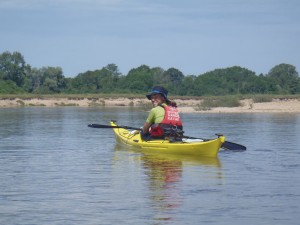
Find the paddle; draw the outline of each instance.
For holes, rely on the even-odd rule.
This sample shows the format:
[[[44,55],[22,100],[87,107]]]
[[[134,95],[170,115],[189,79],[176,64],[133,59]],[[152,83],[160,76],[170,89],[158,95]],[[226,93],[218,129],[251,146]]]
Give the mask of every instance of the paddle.
[[[223,148],[227,150],[240,151],[245,151],[246,149],[246,147],[242,145],[235,143],[227,141],[226,141],[222,144],[221,148]],[[128,129],[137,130],[142,130],[139,128],[127,126],[112,126],[108,125],[94,124],[89,124],[88,127],[95,128],[109,128],[113,129],[118,128]],[[194,139],[201,139],[205,141],[209,141],[209,139],[197,138],[198,137],[183,136],[183,138]]]
[[[89,124],[88,127],[95,128],[112,128],[112,129],[116,128],[131,129],[136,130],[140,130],[142,129],[133,127],[125,126],[112,126],[108,125],[94,124]]]

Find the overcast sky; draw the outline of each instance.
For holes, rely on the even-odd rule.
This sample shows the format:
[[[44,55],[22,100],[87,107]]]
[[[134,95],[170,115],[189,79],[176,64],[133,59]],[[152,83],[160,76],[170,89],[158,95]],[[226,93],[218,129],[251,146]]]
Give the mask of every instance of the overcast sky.
[[[294,65],[300,74],[300,0],[129,0],[0,0],[0,53],[7,51],[13,52],[18,51],[24,56],[26,63],[38,68],[45,66],[57,66],[62,67],[65,77],[73,77],[88,70],[100,69],[110,63],[115,63],[124,75],[131,69],[144,64],[153,67],[160,67],[166,70],[172,67],[177,68],[186,75],[198,75],[219,68],[239,66],[252,70],[257,74],[266,73],[273,67],[281,63],[286,63]]]

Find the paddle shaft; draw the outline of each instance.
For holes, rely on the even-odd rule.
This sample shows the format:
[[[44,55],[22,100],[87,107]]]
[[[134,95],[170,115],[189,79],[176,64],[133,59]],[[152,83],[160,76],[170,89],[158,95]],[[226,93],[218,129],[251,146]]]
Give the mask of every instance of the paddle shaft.
[[[127,126],[112,126],[108,125],[94,124],[89,124],[88,127],[95,128],[109,128],[113,129],[118,128],[128,129],[137,130],[142,130],[139,128]]]

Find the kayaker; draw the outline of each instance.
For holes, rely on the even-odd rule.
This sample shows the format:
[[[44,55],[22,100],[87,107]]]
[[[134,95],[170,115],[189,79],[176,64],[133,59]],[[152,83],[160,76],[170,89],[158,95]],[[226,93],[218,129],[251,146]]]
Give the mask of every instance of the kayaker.
[[[182,122],[180,118],[176,103],[168,99],[168,91],[164,87],[160,86],[156,86],[152,88],[150,93],[145,96],[152,102],[153,106],[150,112],[142,129],[142,137],[145,138],[149,137],[154,138],[161,138],[169,136],[170,137],[178,137],[182,136],[183,130]]]

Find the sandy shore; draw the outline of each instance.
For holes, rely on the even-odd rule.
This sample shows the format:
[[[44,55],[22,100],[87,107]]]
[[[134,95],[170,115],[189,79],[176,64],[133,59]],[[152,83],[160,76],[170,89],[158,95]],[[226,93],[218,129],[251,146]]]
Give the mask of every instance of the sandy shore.
[[[127,107],[131,106],[136,107],[151,108],[151,103],[147,99],[131,98],[133,99],[125,98],[30,98],[26,99],[13,98],[9,99],[0,99],[0,108],[19,107],[59,107],[66,106],[89,107],[111,106],[116,107]],[[300,113],[300,99],[275,99],[271,102],[255,103],[251,99],[241,100],[242,106],[238,107],[221,107],[213,108],[209,110],[199,110],[199,105],[201,102],[201,100],[197,100],[189,99],[191,100],[173,99],[176,101],[181,112],[188,113]]]

